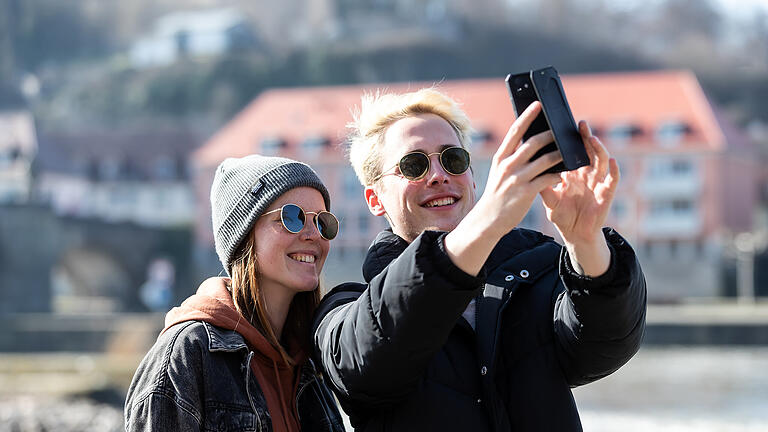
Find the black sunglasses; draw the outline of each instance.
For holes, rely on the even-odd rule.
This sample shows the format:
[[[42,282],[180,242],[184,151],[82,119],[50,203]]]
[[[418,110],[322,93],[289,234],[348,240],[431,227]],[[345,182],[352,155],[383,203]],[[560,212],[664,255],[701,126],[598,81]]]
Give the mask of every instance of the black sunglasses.
[[[306,221],[306,214],[313,215],[313,221],[323,239],[332,240],[337,236],[339,228],[339,221],[333,214],[327,211],[315,212],[305,212],[302,208],[295,204],[284,204],[281,208],[261,214],[265,216],[273,213],[280,212],[281,222],[284,228],[291,233],[298,234],[304,229]]]
[[[429,171],[430,167],[430,157],[433,155],[439,155],[439,161],[444,170],[449,174],[454,175],[460,175],[466,172],[470,166],[470,153],[465,149],[461,147],[447,147],[440,152],[430,153],[428,154],[421,151],[416,151],[405,154],[396,165],[386,170],[373,179],[374,182],[378,180],[394,167],[398,167],[401,175],[411,181],[418,181],[425,177]]]

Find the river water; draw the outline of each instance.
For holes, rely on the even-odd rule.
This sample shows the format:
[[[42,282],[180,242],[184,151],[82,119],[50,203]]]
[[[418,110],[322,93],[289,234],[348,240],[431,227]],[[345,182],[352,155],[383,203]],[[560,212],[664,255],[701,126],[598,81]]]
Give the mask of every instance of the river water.
[[[705,348],[671,347],[657,348],[647,347],[642,349],[628,364],[612,375],[600,381],[574,390],[585,431],[648,431],[661,432],[768,431],[768,348]]]
[[[768,348],[732,348],[645,347],[624,367],[612,375],[597,382],[574,390],[585,431],[660,432],[715,432],[768,431]],[[122,407],[118,404],[110,405],[80,398],[57,398],[23,395],[14,396],[7,394],[0,398],[0,432],[77,431],[122,431]]]

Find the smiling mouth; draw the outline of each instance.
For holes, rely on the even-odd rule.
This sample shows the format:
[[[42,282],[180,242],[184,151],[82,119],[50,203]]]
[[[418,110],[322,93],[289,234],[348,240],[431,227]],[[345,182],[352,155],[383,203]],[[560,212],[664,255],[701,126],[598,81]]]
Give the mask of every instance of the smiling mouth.
[[[422,205],[422,206],[426,208],[430,208],[441,207],[451,205],[458,201],[456,198],[450,197],[444,197],[429,201]]]
[[[316,261],[316,257],[314,255],[304,254],[289,254],[288,256],[292,259],[299,262],[308,263],[313,263]]]

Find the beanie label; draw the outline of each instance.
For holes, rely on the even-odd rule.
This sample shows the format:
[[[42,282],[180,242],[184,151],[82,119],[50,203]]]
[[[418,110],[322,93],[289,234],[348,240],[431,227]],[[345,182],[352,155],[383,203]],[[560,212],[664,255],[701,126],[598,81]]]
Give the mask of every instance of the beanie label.
[[[259,190],[263,187],[263,182],[260,180],[256,182],[256,183],[251,189],[251,193],[255,195],[257,194]]]

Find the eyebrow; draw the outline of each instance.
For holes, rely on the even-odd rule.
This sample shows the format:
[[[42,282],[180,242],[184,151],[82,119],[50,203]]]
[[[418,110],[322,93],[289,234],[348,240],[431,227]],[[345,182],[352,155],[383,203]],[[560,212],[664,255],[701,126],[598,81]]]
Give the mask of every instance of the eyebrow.
[[[422,148],[415,148],[417,149],[412,149],[406,152],[405,154],[411,153],[414,152],[421,152],[427,154],[434,153],[436,152],[428,152]],[[444,150],[448,148],[455,147],[460,147],[460,144],[459,146],[451,144],[444,144],[439,147],[439,148],[438,152],[442,152]]]

